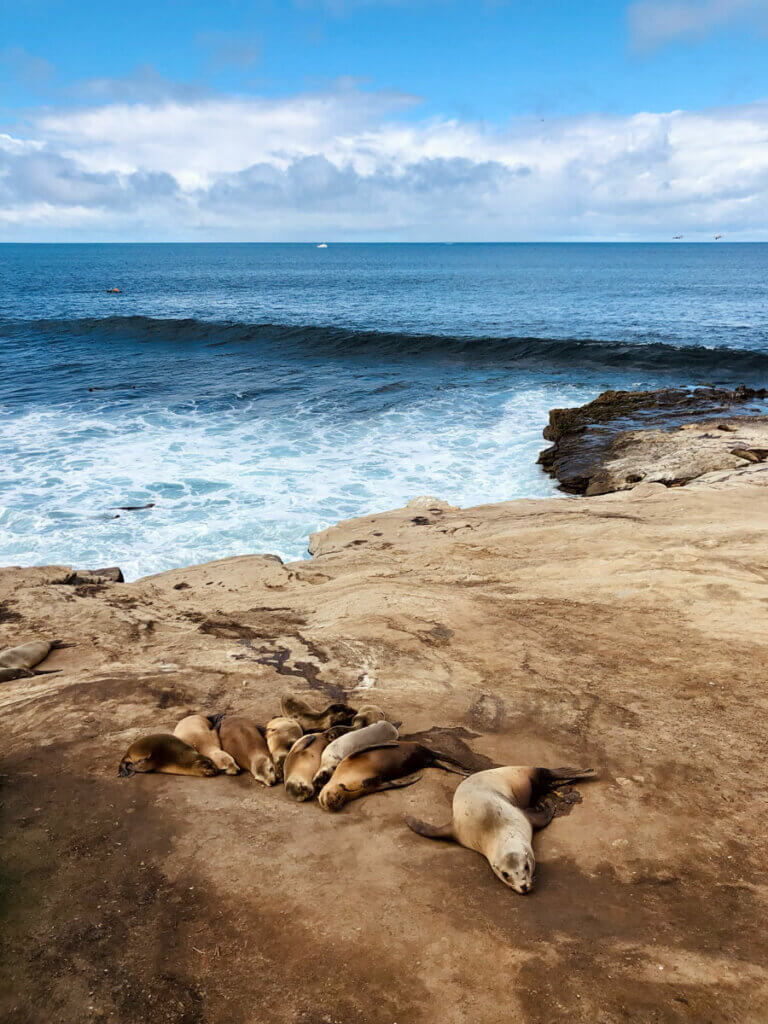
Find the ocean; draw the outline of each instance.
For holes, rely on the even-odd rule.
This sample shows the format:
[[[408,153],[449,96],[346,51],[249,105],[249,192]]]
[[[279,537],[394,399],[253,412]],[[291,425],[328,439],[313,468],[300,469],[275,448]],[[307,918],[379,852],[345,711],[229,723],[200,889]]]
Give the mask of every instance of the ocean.
[[[417,495],[431,494],[463,506],[522,497],[548,497],[559,492],[535,463],[550,408],[587,402],[605,388],[642,388],[673,384],[765,382],[768,378],[768,244],[330,244],[325,249],[313,244],[0,245],[0,565],[68,564],[82,568],[119,564],[129,579],[170,568],[243,553],[272,552],[290,560],[306,556],[308,534],[345,518],[401,506]],[[130,512],[120,506],[154,505]]]

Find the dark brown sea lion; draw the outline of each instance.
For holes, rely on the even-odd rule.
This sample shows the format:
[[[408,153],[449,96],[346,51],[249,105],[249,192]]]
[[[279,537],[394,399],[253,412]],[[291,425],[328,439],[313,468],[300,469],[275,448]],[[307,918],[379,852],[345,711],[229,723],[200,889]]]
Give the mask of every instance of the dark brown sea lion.
[[[421,768],[434,767],[464,775],[468,775],[468,770],[454,759],[415,742],[402,742],[381,745],[348,755],[336,768],[330,780],[320,792],[319,801],[324,810],[339,811],[347,802],[370,793],[409,785],[421,778]]]
[[[191,746],[172,734],[158,733],[142,737],[132,743],[120,763],[118,775],[122,777],[129,777],[136,773],[161,773],[194,776],[209,777],[218,775],[218,769],[214,763]]]
[[[305,732],[320,732],[336,725],[346,725],[351,724],[357,711],[343,703],[338,702],[332,703],[322,710],[315,710],[302,698],[293,694],[285,694],[281,701],[283,716],[297,720]]]
[[[257,781],[267,786],[273,786],[277,780],[276,770],[271,758],[266,741],[261,731],[254,721],[244,716],[227,715],[219,722],[218,731],[222,749],[232,756],[241,769],[250,772]]]
[[[528,893],[533,886],[535,863],[531,842],[534,829],[544,827],[553,818],[554,808],[548,805],[532,810],[543,795],[563,783],[595,777],[595,769],[564,768],[550,769],[525,766],[509,766],[478,772],[461,782],[454,793],[452,821],[439,828],[406,816],[406,822],[412,830],[425,837],[454,841],[485,856],[495,874],[508,886],[518,893]]]

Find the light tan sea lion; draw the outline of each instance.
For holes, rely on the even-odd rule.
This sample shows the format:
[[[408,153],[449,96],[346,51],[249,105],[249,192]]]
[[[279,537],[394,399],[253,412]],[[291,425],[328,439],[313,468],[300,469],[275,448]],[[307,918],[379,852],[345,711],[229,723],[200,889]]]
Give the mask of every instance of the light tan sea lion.
[[[268,722],[265,729],[267,745],[275,767],[278,781],[283,780],[283,766],[287,756],[293,745],[302,735],[302,727],[295,719],[283,717],[276,717]]]
[[[354,729],[331,742],[322,753],[320,768],[312,781],[317,792],[332,776],[336,768],[342,760],[352,754],[373,747],[396,742],[398,738],[398,729],[389,722],[379,721],[362,729]]]
[[[385,720],[385,715],[381,708],[372,704],[360,706],[352,722],[353,729],[361,729],[371,725],[377,722]]]
[[[296,741],[287,756],[283,766],[284,779],[286,792],[293,799],[300,802],[312,799],[315,793],[313,779],[320,766],[322,753],[330,741],[327,733],[318,732],[306,734]]]
[[[273,786],[277,781],[275,768],[270,756],[266,741],[256,723],[244,716],[226,715],[221,721],[218,728],[222,749],[232,756],[241,769],[250,772],[257,781],[267,786]]]
[[[468,774],[468,769],[447,755],[441,754],[415,742],[404,742],[381,745],[349,755],[336,768],[331,779],[320,792],[319,801],[324,810],[339,811],[347,802],[370,793],[411,785],[421,777],[421,768],[434,767],[464,775]]]
[[[543,794],[564,783],[595,777],[595,769],[562,768],[552,769],[523,766],[508,766],[474,773],[458,785],[454,795],[452,821],[445,826],[436,827],[409,817],[405,819],[411,829],[428,838],[452,840],[485,856],[495,874],[508,886],[518,893],[527,893],[533,888],[535,863],[531,842],[534,829],[543,828],[552,818],[555,809],[550,805],[531,810]]]
[[[298,721],[305,732],[321,732],[336,725],[350,724],[356,713],[354,709],[343,703],[338,702],[329,704],[326,708],[320,711],[315,710],[302,698],[292,694],[285,694],[281,700],[281,707],[284,716]]]
[[[181,720],[174,729],[174,735],[211,760],[221,772],[230,775],[236,775],[239,770],[238,765],[230,754],[222,750],[218,734],[212,726],[212,720],[202,715],[190,715]]]
[[[44,660],[52,650],[73,646],[58,640],[51,641],[41,640],[36,640],[0,651],[0,668],[17,669],[31,669]]]
[[[188,744],[172,734],[159,733],[142,737],[132,743],[120,763],[118,775],[122,777],[129,777],[136,773],[148,773],[153,772],[193,776],[210,777],[218,774],[218,768],[209,758],[201,754]]]

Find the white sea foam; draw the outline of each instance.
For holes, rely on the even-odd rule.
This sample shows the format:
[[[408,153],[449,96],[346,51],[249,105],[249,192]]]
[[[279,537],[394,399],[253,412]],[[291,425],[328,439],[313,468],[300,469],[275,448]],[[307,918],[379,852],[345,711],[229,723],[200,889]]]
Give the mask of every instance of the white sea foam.
[[[106,408],[100,417],[72,409],[29,411],[17,416],[0,416],[0,565],[65,564],[86,567],[118,563],[128,579],[174,567],[243,553],[274,552],[288,561],[306,556],[308,534],[345,518],[401,506],[418,494],[431,493],[462,506],[520,497],[544,497],[555,493],[552,483],[535,464],[549,407],[586,400],[584,389],[518,382],[508,390],[481,386],[438,389],[421,403],[405,404],[353,419],[296,406],[294,414],[265,415],[246,402],[226,410],[173,412],[148,402],[139,413],[123,408]],[[112,506],[142,504],[153,501],[156,507],[142,511],[115,511]]]

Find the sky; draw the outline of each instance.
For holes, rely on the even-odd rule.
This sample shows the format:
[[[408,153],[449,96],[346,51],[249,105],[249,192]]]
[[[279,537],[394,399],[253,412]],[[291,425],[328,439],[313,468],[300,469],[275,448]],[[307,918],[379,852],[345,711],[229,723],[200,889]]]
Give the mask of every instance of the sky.
[[[665,241],[680,233],[688,240],[768,240],[768,0],[462,0],[135,0],[125,5],[83,0],[4,0],[0,6],[0,241]]]

